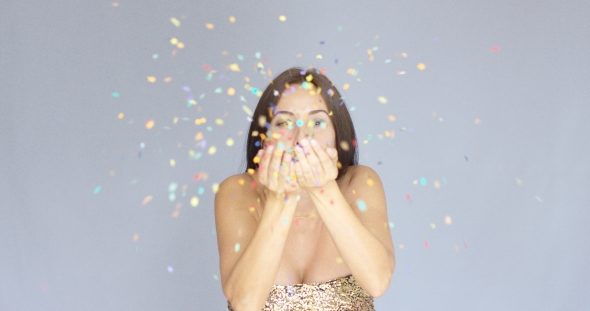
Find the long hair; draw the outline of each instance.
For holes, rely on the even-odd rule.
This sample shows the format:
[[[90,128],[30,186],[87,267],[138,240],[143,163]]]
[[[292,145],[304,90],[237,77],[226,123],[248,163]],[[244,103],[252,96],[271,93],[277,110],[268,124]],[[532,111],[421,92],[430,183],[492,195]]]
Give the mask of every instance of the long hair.
[[[256,108],[253,114],[252,119],[248,133],[246,149],[246,158],[247,166],[246,171],[249,169],[257,169],[258,165],[253,160],[259,149],[264,145],[264,140],[271,136],[269,132],[270,124],[268,123],[272,118],[272,114],[281,96],[287,87],[292,84],[302,84],[305,82],[313,84],[321,91],[320,93],[327,105],[327,107],[331,113],[330,117],[335,130],[335,143],[338,155],[339,166],[337,180],[341,178],[346,172],[349,167],[358,164],[358,154],[356,137],[353,123],[345,103],[339,92],[329,79],[322,73],[313,68],[306,70],[297,67],[293,67],[284,71],[274,78],[264,91],[259,100]],[[268,120],[265,124],[258,120]]]

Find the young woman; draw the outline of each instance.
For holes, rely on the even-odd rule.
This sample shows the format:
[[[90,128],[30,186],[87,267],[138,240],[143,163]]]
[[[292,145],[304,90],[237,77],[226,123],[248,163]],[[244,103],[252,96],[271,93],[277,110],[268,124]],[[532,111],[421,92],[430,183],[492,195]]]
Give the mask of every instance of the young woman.
[[[278,75],[265,90],[254,113],[247,141],[247,172],[232,176],[221,183],[215,199],[215,212],[222,287],[228,302],[228,310],[373,310],[373,297],[379,297],[387,290],[395,267],[394,250],[389,229],[385,196],[379,176],[371,168],[357,164],[358,159],[354,127],[346,106],[337,90],[328,78],[314,69],[291,68]]]

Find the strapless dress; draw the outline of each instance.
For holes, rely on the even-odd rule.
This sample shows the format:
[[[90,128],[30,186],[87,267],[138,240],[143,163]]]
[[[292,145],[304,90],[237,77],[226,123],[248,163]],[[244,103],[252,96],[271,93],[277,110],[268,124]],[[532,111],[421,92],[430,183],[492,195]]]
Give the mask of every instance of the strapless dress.
[[[353,276],[351,275],[332,280],[318,283],[309,283],[289,285],[273,285],[268,298],[264,306],[263,311],[353,311],[374,311],[374,298],[368,295],[356,282]],[[235,311],[228,300],[228,311]]]

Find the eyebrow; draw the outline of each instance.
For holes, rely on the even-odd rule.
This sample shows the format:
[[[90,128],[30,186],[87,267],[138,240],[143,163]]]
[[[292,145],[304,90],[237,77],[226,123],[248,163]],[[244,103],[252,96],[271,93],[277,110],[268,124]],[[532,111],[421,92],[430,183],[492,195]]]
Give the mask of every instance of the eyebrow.
[[[289,111],[277,111],[276,113],[275,111],[273,118],[280,114],[286,114],[291,116],[295,116],[293,115],[295,114]],[[308,113],[308,115],[310,115],[315,114],[323,112],[328,115],[330,114],[327,111],[323,110],[313,110]]]

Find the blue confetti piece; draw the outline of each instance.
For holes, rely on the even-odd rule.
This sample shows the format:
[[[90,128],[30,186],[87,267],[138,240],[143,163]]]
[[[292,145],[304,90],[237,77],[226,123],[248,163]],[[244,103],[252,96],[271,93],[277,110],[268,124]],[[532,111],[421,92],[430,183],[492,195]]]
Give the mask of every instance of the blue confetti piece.
[[[365,212],[367,209],[367,207],[364,201],[360,199],[358,199],[356,203],[357,203],[358,208],[361,212]]]
[[[168,265],[167,269],[169,273],[173,273],[174,270],[173,267],[169,266]]]
[[[426,185],[426,179],[425,178],[421,178],[420,182],[422,186]]]
[[[97,186],[94,190],[94,194],[96,194],[100,192],[101,188],[101,186]]]
[[[260,141],[256,141],[255,144],[256,147],[260,147]]]
[[[256,88],[252,88],[252,92],[253,94],[257,94],[258,93],[258,89]]]
[[[203,187],[199,187],[198,190],[198,194],[201,195],[204,193],[204,188]]]
[[[178,184],[176,183],[171,183],[169,186],[168,191],[171,192],[177,191],[176,190],[178,186]]]
[[[119,93],[117,92],[113,92],[112,95],[114,97],[119,97]]]

